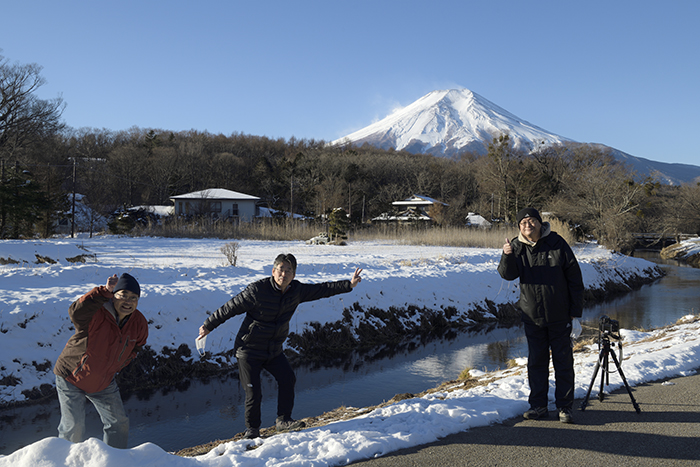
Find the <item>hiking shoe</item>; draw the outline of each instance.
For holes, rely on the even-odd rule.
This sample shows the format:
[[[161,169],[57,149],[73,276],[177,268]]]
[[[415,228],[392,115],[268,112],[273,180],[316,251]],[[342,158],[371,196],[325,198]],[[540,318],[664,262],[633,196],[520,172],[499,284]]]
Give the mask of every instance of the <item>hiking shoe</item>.
[[[295,420],[289,417],[278,417],[276,420],[276,430],[279,432],[283,431],[296,430],[301,429],[306,427],[306,425],[303,421]]]
[[[247,428],[243,436],[244,439],[253,439],[258,438],[260,437],[260,433],[258,428]]]
[[[532,407],[527,411],[523,414],[523,418],[532,420],[537,419],[544,419],[549,417],[548,411],[548,407]]]
[[[568,407],[564,407],[559,409],[559,418],[560,422],[569,424],[574,423],[572,415],[572,409]]]

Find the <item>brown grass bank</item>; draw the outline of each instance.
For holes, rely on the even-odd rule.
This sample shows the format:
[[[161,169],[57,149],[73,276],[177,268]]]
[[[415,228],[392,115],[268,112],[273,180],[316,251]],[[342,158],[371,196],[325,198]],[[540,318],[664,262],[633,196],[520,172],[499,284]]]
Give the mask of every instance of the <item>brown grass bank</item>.
[[[327,225],[313,221],[282,219],[261,219],[254,222],[237,222],[221,221],[205,218],[187,221],[179,218],[173,218],[162,223],[135,227],[131,234],[138,236],[239,239],[282,241],[306,241],[322,232],[327,232]],[[471,228],[460,226],[429,226],[398,224],[389,224],[373,225],[367,224],[351,228],[348,233],[348,241],[394,241],[408,245],[423,245],[486,248],[502,248],[506,238],[510,239],[518,235],[517,227],[509,225],[497,225],[489,229]],[[556,219],[543,219],[572,246],[576,241],[575,235],[567,225]]]

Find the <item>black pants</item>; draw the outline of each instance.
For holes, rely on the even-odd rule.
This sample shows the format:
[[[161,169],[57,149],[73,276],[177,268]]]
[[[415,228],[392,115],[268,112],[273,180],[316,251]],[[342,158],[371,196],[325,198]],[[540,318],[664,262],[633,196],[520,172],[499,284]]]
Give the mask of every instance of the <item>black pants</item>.
[[[275,379],[278,385],[278,401],[277,416],[291,417],[295,396],[294,392],[296,377],[287,359],[283,353],[271,359],[261,359],[248,356],[237,356],[238,360],[240,382],[246,394],[245,407],[245,424],[247,428],[261,428],[261,403],[262,399],[261,380],[260,376],[263,369],[267,370]]]
[[[523,323],[528,345],[528,378],[530,389],[529,403],[531,407],[544,407],[548,405],[549,376],[549,356],[551,351],[555,377],[555,400],[557,408],[571,408],[574,400],[574,362],[571,336],[571,322],[565,322],[541,327],[524,318]]]

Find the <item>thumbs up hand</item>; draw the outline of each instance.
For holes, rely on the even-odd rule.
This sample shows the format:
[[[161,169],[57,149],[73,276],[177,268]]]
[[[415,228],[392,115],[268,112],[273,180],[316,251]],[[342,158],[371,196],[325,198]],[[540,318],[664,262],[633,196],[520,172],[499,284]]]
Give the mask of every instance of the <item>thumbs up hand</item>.
[[[507,237],[505,240],[506,243],[503,246],[503,250],[504,254],[508,255],[513,253],[513,249],[509,239]]]

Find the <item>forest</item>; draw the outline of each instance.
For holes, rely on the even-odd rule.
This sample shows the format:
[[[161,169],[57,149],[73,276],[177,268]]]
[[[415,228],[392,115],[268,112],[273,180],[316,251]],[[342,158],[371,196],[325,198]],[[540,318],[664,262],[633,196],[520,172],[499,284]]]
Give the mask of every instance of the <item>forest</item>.
[[[511,223],[517,210],[531,205],[569,224],[580,238],[593,238],[610,248],[626,252],[635,244],[631,233],[700,234],[700,183],[672,186],[637,174],[597,146],[580,143],[537,147],[529,153],[515,151],[507,134],[494,135],[487,155],[464,153],[453,159],[370,147],[335,146],[312,139],[276,139],[233,132],[228,135],[193,130],[182,132],[136,127],[119,131],[90,128],[71,128],[60,120],[65,104],[62,99],[42,100],[35,95],[44,82],[39,65],[13,64],[0,55],[0,238],[29,238],[53,235],[59,218],[69,215],[72,193],[80,193],[94,211],[108,217],[133,206],[170,204],[169,196],[212,188],[222,188],[257,196],[265,207],[318,219],[340,206],[347,212],[355,229],[369,225],[372,218],[392,210],[391,203],[419,193],[447,204],[430,212],[434,226],[463,226],[468,212],[475,212],[494,222]]]

